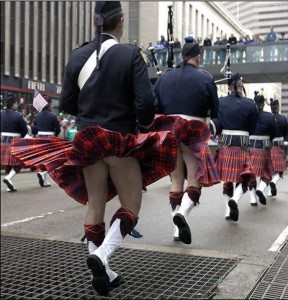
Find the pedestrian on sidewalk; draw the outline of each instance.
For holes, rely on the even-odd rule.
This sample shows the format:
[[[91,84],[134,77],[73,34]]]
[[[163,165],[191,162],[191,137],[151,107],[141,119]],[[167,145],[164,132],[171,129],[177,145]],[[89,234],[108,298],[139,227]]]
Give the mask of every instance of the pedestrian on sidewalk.
[[[239,215],[238,203],[240,199],[247,190],[249,188],[255,187],[256,179],[251,163],[249,148],[249,136],[255,132],[258,116],[255,102],[251,99],[243,96],[243,84],[242,77],[238,73],[232,74],[228,81],[229,95],[220,99],[218,117],[211,120],[211,125],[214,135],[219,134],[218,144],[219,148],[216,153],[215,160],[221,181],[224,181],[223,188],[226,209],[225,212],[225,218],[228,220],[238,221]],[[236,187],[234,191],[234,183],[236,183]]]
[[[23,137],[28,133],[28,130],[25,122],[21,115],[17,110],[18,106],[17,100],[11,92],[6,99],[6,108],[1,113],[1,166],[5,166],[5,173],[6,175],[3,181],[7,186],[7,192],[15,192],[18,190],[14,187],[12,179],[15,175],[20,172],[21,168],[21,162],[12,155],[11,154],[11,140]]]
[[[193,207],[196,207],[199,203],[202,186],[212,186],[220,181],[212,155],[208,146],[208,141],[210,138],[210,132],[207,123],[210,117],[215,118],[217,115],[219,102],[217,94],[217,90],[212,75],[199,69],[200,61],[201,57],[199,44],[192,39],[184,45],[182,52],[183,61],[175,68],[166,72],[155,82],[154,89],[158,102],[158,113],[163,115],[154,120],[153,130],[170,130],[175,134],[178,148],[177,167],[171,174],[172,181],[169,194],[169,199],[171,207],[174,225],[174,240],[180,240],[186,244],[192,243],[191,231],[188,222],[188,216]],[[187,178],[187,187],[185,180]]]

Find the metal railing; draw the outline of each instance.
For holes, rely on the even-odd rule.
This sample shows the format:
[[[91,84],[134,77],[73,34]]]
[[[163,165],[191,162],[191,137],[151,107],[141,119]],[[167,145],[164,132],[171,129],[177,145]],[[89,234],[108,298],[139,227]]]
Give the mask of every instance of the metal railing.
[[[231,63],[248,63],[271,62],[288,61],[288,40],[283,40],[271,43],[273,42],[268,42],[245,44],[240,44],[231,45]],[[217,46],[207,47],[201,46],[202,65],[214,65],[216,64],[223,65],[226,55],[226,45],[218,45]],[[154,50],[158,63],[160,67],[167,67],[167,48],[162,50]],[[182,48],[178,48],[173,50],[174,56],[174,66],[180,63],[182,59],[181,54]],[[147,67],[154,67],[154,65],[151,53],[147,50],[143,51],[146,55],[147,61]]]

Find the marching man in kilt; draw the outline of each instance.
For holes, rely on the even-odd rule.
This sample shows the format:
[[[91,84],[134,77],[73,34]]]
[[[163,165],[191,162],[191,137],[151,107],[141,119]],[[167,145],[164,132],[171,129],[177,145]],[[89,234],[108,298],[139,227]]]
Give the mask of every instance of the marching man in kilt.
[[[175,134],[178,148],[177,167],[171,174],[172,183],[170,189],[169,197],[174,225],[174,240],[180,240],[186,244],[190,244],[192,240],[190,228],[187,221],[192,208],[198,206],[202,187],[207,187],[220,182],[220,181],[212,155],[207,143],[210,138],[210,132],[206,121],[210,116],[215,117],[217,116],[219,102],[217,94],[217,89],[212,76],[208,73],[199,69],[200,61],[200,49],[199,44],[192,41],[186,43],[183,48],[182,53],[183,60],[177,68],[168,71],[159,77],[155,83],[154,89],[158,102],[158,113],[163,114],[154,119],[153,130],[169,130]],[[185,180],[187,178],[187,187]]]
[[[124,28],[123,12],[120,1],[96,1],[94,23],[96,31],[96,37],[92,42],[86,43],[72,52],[65,70],[63,86],[60,98],[60,110],[77,117],[78,132],[68,148],[60,152],[53,148],[57,156],[52,157],[35,166],[48,171],[53,180],[69,195],[82,204],[88,206],[84,229],[88,244],[89,255],[87,259],[87,264],[93,275],[92,286],[100,295],[108,295],[109,291],[121,284],[122,276],[109,269],[109,258],[122,243],[126,235],[131,233],[137,223],[142,199],[142,186],[146,186],[169,174],[175,169],[177,152],[176,142],[173,133],[166,131],[159,132],[137,133],[149,130],[155,115],[155,98],[149,78],[147,68],[140,49],[136,45],[121,44],[120,41]],[[118,195],[121,206],[112,217],[107,235],[104,221],[106,202]],[[64,140],[55,144],[59,147],[68,142]]]
[[[270,112],[263,111],[265,103],[264,95],[257,95],[256,91],[254,99],[256,103],[258,111],[258,120],[256,128],[253,134],[254,135],[250,135],[250,147],[251,163],[256,177],[260,177],[260,181],[258,186],[256,190],[256,185],[253,187],[249,186],[250,198],[250,204],[253,206],[257,206],[257,196],[261,204],[266,205],[266,198],[264,194],[264,191],[272,177],[273,173],[273,168],[270,149],[271,149],[271,141],[275,138],[277,130],[276,122],[273,116]]]
[[[239,217],[238,202],[242,195],[247,191],[248,187],[255,187],[256,182],[256,178],[251,165],[249,149],[249,136],[255,132],[258,116],[255,102],[251,99],[247,98],[242,95],[243,89],[243,84],[242,79],[238,73],[231,76],[228,80],[229,89],[231,93],[227,96],[220,99],[218,117],[210,121],[214,134],[220,134],[218,145],[220,145],[215,157],[217,168],[221,181],[224,181],[223,190],[226,205],[225,218],[230,220],[237,221]],[[233,183],[237,183],[234,191]]]
[[[13,94],[7,96],[6,103],[6,109],[1,112],[1,165],[5,167],[5,171],[6,175],[3,181],[7,186],[7,192],[14,192],[18,191],[14,187],[12,179],[21,169],[21,165],[20,161],[11,155],[11,143],[12,139],[23,138],[28,132],[26,123],[19,112],[17,112],[18,105],[15,97],[14,98]]]
[[[43,97],[44,99],[47,103],[47,105],[43,107],[41,111],[37,114],[35,118],[34,123],[32,130],[32,133],[38,137],[41,137],[46,138],[58,136],[60,132],[60,124],[55,113],[51,111],[51,105],[52,101],[51,100],[48,96],[44,95]],[[43,172],[38,172],[37,175],[39,181],[39,185],[44,188],[45,187],[50,187],[50,183],[47,180],[47,171],[41,171]]]
[[[284,141],[288,139],[288,126],[287,117],[283,115],[279,114],[279,101],[274,99],[271,103],[271,110],[276,122],[277,128],[277,136],[273,139],[273,143],[271,151],[272,163],[273,163],[274,173],[268,187],[268,196],[277,196],[277,190],[276,185],[282,176],[283,178],[283,173],[286,169],[286,165],[285,150]]]

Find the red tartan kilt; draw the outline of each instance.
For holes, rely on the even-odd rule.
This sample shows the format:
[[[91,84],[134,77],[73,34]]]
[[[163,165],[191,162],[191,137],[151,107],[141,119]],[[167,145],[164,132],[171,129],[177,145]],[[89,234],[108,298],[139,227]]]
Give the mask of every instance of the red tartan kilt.
[[[273,167],[275,172],[284,172],[286,169],[286,164],[285,149],[284,147],[280,147],[272,146],[271,151],[271,156]]]
[[[43,156],[33,157],[38,153],[37,148],[33,145],[28,147],[33,158],[29,163],[35,162],[37,167],[43,170],[47,170],[49,174],[58,185],[65,190],[66,193],[77,201],[85,205],[88,201],[88,197],[82,169],[88,165],[94,164],[98,161],[110,156],[123,157],[134,157],[138,159],[141,167],[143,186],[146,186],[168,175],[176,168],[177,150],[176,140],[173,134],[166,131],[135,135],[129,134],[124,137],[119,133],[103,129],[97,126],[95,127],[89,127],[84,130],[77,133],[74,139],[73,144],[66,148],[60,148],[63,143],[54,144],[54,150],[59,154],[53,159],[50,155],[48,159]],[[109,181],[109,190],[108,201],[118,194],[111,180]],[[15,150],[17,153],[17,145],[15,145]],[[58,153],[57,148],[62,150]],[[26,158],[22,156],[22,161]]]
[[[25,167],[41,169],[41,163],[46,162],[52,161],[59,157],[65,157],[65,150],[71,148],[72,142],[61,138],[55,137],[36,137],[38,138],[24,139],[18,139],[12,141],[12,152],[22,163]]]
[[[217,169],[222,182],[243,182],[255,178],[252,167],[250,158],[250,154],[241,147],[227,146],[221,146],[217,152],[215,157]]]
[[[15,157],[15,156],[11,154],[11,144],[9,143],[1,143],[1,165],[4,166],[18,166],[22,165],[20,160]]]
[[[208,142],[210,138],[210,131],[206,123],[198,120],[187,120],[179,116],[175,116],[157,115],[154,121],[152,126],[152,130],[156,131],[163,130],[168,130],[174,133],[176,137],[177,142],[180,143],[181,142],[188,146],[191,151],[197,159],[197,166],[195,171],[196,175],[197,182],[201,185],[205,187],[211,186],[220,182],[220,178],[215,164],[213,156],[209,147]]]
[[[252,169],[253,167],[253,171],[257,177],[267,178],[267,181],[271,181],[272,176],[274,173],[274,171],[271,158],[271,152],[265,149],[251,148],[250,150]]]

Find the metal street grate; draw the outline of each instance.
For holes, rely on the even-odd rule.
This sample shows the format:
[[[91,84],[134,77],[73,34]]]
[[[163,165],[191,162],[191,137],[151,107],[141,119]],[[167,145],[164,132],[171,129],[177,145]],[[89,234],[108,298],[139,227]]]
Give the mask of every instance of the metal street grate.
[[[98,299],[102,298],[92,289],[90,282],[91,274],[86,265],[87,247],[83,244],[9,236],[1,236],[1,299]],[[237,264],[238,260],[209,257],[182,255],[151,251],[119,248],[111,260],[110,266],[115,272],[120,272],[126,280],[121,286],[111,291],[109,296],[114,299],[193,299],[197,298],[205,299],[212,298],[214,289],[222,280]],[[109,299],[107,296],[102,299]]]
[[[262,277],[260,281],[252,290],[247,299],[288,299],[288,240],[277,257],[273,264],[269,267]]]

